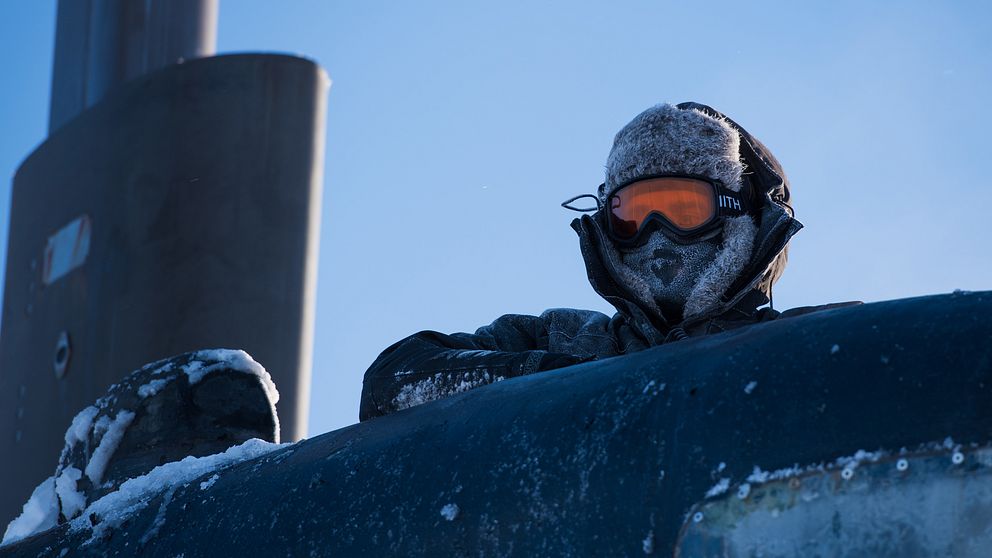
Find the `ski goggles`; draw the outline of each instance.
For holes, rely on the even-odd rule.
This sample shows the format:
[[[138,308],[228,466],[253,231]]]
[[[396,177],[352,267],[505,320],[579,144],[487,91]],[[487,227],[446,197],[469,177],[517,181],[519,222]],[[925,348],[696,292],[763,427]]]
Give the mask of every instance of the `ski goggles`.
[[[673,241],[685,244],[701,241],[716,236],[722,228],[723,218],[748,214],[749,208],[746,197],[725,187],[722,183],[704,177],[689,175],[664,175],[641,178],[621,186],[608,196],[604,207],[598,207],[604,219],[607,232],[616,243],[623,246],[639,245],[647,234],[659,227]],[[571,199],[563,205],[571,210],[576,208],[565,205],[582,197],[595,197],[590,194]]]

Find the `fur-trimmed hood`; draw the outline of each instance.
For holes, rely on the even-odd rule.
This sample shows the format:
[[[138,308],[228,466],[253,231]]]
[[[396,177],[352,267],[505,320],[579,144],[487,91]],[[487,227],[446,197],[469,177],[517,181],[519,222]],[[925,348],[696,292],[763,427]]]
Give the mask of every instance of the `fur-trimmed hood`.
[[[788,181],[780,163],[763,144],[737,123],[711,107],[693,102],[677,104],[678,109],[699,111],[733,128],[739,136],[738,148],[744,169],[744,179],[750,183],[753,207],[759,207],[758,224],[751,259],[737,278],[726,290],[714,305],[678,324],[669,323],[657,310],[656,306],[625,286],[618,271],[612,246],[601,226],[601,213],[575,219],[571,224],[579,236],[581,249],[590,282],[595,290],[622,313],[650,344],[661,344],[674,329],[691,331],[714,321],[756,321],[760,319],[757,308],[770,301],[772,284],[781,276],[787,261],[787,245],[791,237],[803,227],[793,216]],[[624,176],[606,177],[615,181],[623,181]],[[636,174],[636,168],[629,171]]]

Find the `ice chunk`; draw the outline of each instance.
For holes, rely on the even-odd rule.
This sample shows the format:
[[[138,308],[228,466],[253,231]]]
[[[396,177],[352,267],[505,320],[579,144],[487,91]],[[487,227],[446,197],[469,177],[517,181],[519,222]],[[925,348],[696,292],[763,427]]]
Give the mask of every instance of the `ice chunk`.
[[[757,381],[751,381],[745,386],[744,390],[746,394],[751,394],[757,386],[758,385]]]
[[[65,444],[70,447],[79,442],[86,441],[89,435],[94,419],[100,410],[95,406],[89,406],[76,414],[65,434]]]
[[[830,355],[837,354],[840,350],[840,348],[838,344],[833,344],[830,350]]]
[[[729,487],[730,479],[728,478],[721,478],[718,483],[709,489],[705,495],[708,499],[722,494],[727,491]]]
[[[86,497],[78,490],[77,483],[82,477],[83,473],[79,469],[70,466],[64,468],[55,480],[55,490],[61,505],[61,513],[66,517],[73,517],[80,511],[86,507]]]
[[[55,481],[54,477],[48,477],[34,489],[29,499],[23,506],[22,513],[8,524],[0,546],[15,542],[33,534],[44,531],[57,525],[58,515],[58,503],[55,490]]]
[[[460,511],[458,505],[453,503],[449,503],[441,508],[440,513],[445,519],[449,521],[453,521],[458,515]]]

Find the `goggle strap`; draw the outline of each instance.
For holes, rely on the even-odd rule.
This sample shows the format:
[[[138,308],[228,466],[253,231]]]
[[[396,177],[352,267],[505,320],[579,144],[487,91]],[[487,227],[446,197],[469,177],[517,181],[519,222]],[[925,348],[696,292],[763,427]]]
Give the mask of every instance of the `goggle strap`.
[[[573,211],[586,213],[602,210],[602,203],[596,195],[590,194],[580,194],[582,195],[575,196],[561,203],[562,207]],[[586,208],[573,206],[572,204],[577,201],[585,198],[592,198],[596,203],[595,207]]]

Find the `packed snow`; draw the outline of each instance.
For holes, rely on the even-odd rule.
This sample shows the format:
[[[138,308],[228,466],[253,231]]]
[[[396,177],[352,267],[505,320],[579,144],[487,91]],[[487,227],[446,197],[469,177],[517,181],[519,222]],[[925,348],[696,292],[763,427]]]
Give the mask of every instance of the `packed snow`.
[[[125,481],[117,490],[108,494],[89,505],[80,516],[70,521],[70,531],[93,529],[92,538],[99,538],[109,530],[117,528],[129,518],[146,507],[153,498],[159,494],[179,487],[211,472],[248,460],[253,459],[290,445],[269,443],[259,439],[252,439],[238,446],[234,446],[222,453],[201,457],[187,457],[179,461],[167,463],[154,468],[148,474]],[[100,519],[94,527],[90,519],[94,516]]]
[[[86,497],[77,489],[77,483],[82,477],[83,473],[77,468],[69,466],[63,469],[61,473],[55,480],[56,493],[61,504],[61,510],[63,515],[70,517],[78,513],[86,507]]]
[[[55,481],[53,477],[49,477],[35,488],[28,501],[24,504],[21,515],[12,521],[6,529],[0,545],[4,545],[15,542],[30,535],[49,529],[57,525],[58,515],[58,503],[55,488]]]
[[[62,512],[67,516],[73,513],[77,513],[86,507],[86,497],[78,490],[77,483],[85,473],[74,467],[65,467],[54,476],[47,478],[38,485],[22,508],[22,513],[9,523],[0,544],[5,545],[56,526],[60,512],[59,501],[62,500]],[[78,444],[88,444],[90,432],[96,428],[94,422],[100,410],[96,404],[86,407],[74,416],[64,435],[65,446],[63,450],[63,456]],[[100,423],[105,432],[110,429],[110,425]],[[97,405],[103,403],[104,399],[97,401]]]
[[[107,466],[110,460],[124,436],[126,430],[135,417],[135,413],[128,411],[121,411],[112,421],[105,416],[101,418],[102,424],[99,420],[95,431],[103,429],[103,434],[98,445],[86,466],[85,471],[87,476],[94,485],[100,485]]]
[[[85,442],[88,438],[94,419],[100,410],[95,406],[88,406],[81,411],[72,419],[70,427],[66,431],[64,438],[66,446],[70,447],[79,442]]]
[[[88,504],[86,496],[77,484],[85,475],[95,487],[101,485],[108,465],[135,416],[132,410],[121,410],[112,418],[99,412],[118,404],[113,385],[106,395],[76,414],[64,436],[65,443],[59,463],[65,464],[69,456],[81,445],[85,454],[89,454],[83,471],[73,466],[64,466],[38,486],[23,507],[22,513],[8,525],[0,544],[8,544],[56,526],[60,512],[78,530],[93,513],[108,515],[97,529],[102,531],[118,525],[132,513],[142,508],[155,494],[214,469],[258,456],[283,446],[258,440],[251,440],[224,453],[198,458],[191,457],[157,467],[144,476],[128,480],[116,491]],[[190,385],[194,385],[213,372],[226,369],[259,377],[276,421],[276,441],[279,427],[275,407],[280,395],[266,370],[242,350],[213,349],[194,352],[189,362],[181,367]],[[145,365],[141,371],[151,370],[152,379],[137,389],[137,395],[143,399],[155,396],[176,377],[154,377],[176,372],[173,357]],[[220,477],[215,476],[201,484],[205,490]],[[90,444],[97,444],[90,454]]]
[[[169,383],[170,383],[171,379],[155,379],[139,387],[138,392],[139,397],[143,399],[156,395],[159,391]]]
[[[165,492],[169,497],[163,500],[153,531],[157,531],[164,519],[164,509],[176,489],[210,472],[261,456],[292,444],[274,444],[255,438],[222,453],[201,457],[192,457],[158,466],[145,475],[125,481],[117,491],[108,494],[87,506],[83,495],[76,490],[75,482],[82,477],[82,471],[68,466],[57,480],[47,479],[37,487],[24,507],[21,515],[9,524],[1,544],[6,545],[56,526],[59,512],[56,491],[62,499],[63,514],[70,518],[81,510],[81,514],[70,522],[70,530],[77,531],[92,528],[94,538],[101,536],[108,530],[116,528],[133,515],[144,508],[158,494]],[[220,477],[216,473],[200,485],[201,489],[210,488]],[[89,519],[94,516],[100,519],[94,528]]]

